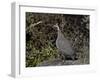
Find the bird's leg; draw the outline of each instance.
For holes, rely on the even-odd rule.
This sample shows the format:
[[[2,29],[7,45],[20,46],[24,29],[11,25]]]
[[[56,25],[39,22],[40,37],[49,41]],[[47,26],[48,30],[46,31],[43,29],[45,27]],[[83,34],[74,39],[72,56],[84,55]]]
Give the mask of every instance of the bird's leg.
[[[63,63],[64,63],[66,58],[65,57],[63,53],[61,52],[63,51],[59,51],[59,54]]]
[[[62,62],[65,63],[66,58],[65,57],[62,53]]]
[[[71,60],[77,60],[78,59],[77,54],[73,54],[71,58],[73,59]]]

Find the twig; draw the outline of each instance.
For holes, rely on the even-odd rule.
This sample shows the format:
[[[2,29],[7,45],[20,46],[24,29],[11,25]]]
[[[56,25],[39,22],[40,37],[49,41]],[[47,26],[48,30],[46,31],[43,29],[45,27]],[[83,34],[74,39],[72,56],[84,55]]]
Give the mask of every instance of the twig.
[[[41,23],[42,23],[42,21],[38,21],[38,22],[30,25],[26,30],[26,32],[29,28],[30,29],[35,26]]]

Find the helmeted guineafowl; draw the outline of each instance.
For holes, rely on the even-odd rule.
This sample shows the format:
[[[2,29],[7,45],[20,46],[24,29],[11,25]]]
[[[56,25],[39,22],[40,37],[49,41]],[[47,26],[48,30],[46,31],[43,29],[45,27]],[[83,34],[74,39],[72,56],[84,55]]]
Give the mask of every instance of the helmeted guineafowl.
[[[65,38],[58,25],[59,24],[57,24],[53,26],[57,28],[57,36],[58,34],[56,41],[56,46],[58,49],[61,55],[63,55],[64,60],[65,59],[69,57],[70,59],[75,60],[75,55],[76,55],[73,49],[69,40],[66,39],[68,38]]]

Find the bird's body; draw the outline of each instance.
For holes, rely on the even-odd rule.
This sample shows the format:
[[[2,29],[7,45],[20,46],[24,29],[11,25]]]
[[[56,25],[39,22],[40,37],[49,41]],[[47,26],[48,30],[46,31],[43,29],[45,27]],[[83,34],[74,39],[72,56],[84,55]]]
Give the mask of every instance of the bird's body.
[[[69,41],[68,39],[67,41],[67,37],[66,39],[60,30],[58,25],[56,23],[55,27],[57,27],[57,29],[58,33],[56,34],[58,34],[56,42],[56,46],[60,52],[60,54],[64,55],[65,57],[68,56],[72,58],[73,60],[74,56],[74,51],[72,47],[70,42]]]
[[[74,52],[69,41],[67,40],[61,32],[62,31],[58,30],[58,36],[56,41],[56,45],[59,50],[63,52],[67,55],[72,55]]]

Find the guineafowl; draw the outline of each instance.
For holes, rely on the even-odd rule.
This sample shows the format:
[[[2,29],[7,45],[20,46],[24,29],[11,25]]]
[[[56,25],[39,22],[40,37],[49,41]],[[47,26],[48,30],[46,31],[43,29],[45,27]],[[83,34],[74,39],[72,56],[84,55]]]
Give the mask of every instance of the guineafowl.
[[[69,41],[69,40],[66,39],[62,33],[58,25],[59,24],[57,24],[53,26],[57,28],[57,36],[58,34],[56,41],[56,46],[58,49],[64,60],[70,58],[71,60],[75,60],[75,55],[76,55]]]

